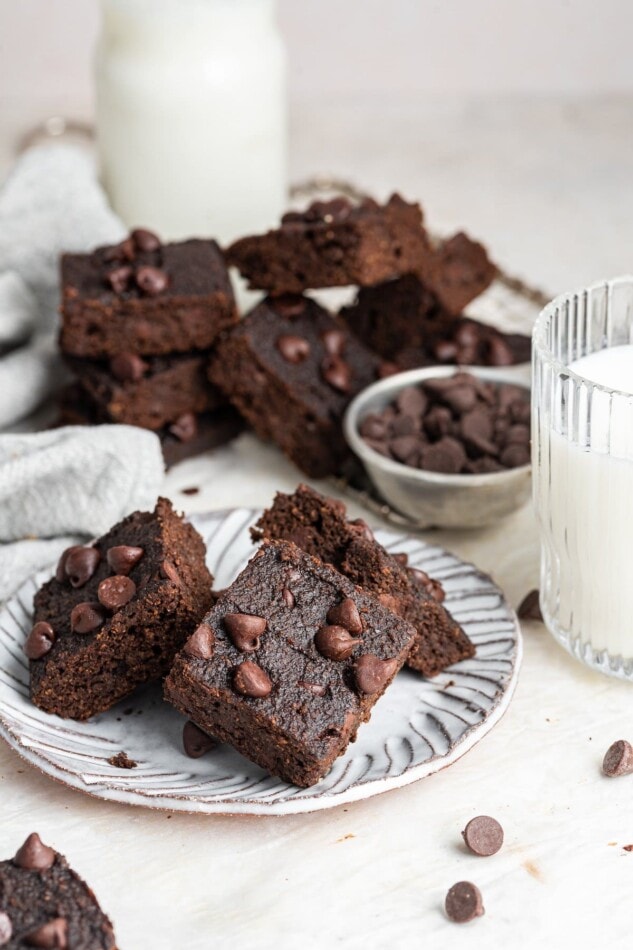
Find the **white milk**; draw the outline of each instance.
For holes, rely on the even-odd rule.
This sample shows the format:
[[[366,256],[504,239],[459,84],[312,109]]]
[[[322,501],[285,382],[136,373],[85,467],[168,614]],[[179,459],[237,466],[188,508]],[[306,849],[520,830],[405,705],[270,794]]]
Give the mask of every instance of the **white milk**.
[[[590,449],[581,448],[555,431],[541,432],[541,446],[549,445],[549,451],[543,451],[536,477],[545,557],[544,608],[552,616],[557,615],[557,626],[564,635],[590,645],[596,651],[605,650],[613,657],[633,658],[633,401],[620,397],[615,405],[607,392],[592,390]],[[571,363],[569,369],[585,379],[625,393],[633,393],[633,346],[625,345],[602,350]]]
[[[129,227],[142,226],[156,230],[163,238],[177,239],[196,235],[213,236],[222,242],[275,225],[286,202],[286,127],[285,54],[275,22],[275,0],[102,0],[103,29],[97,52],[97,137],[103,182],[114,208]]]

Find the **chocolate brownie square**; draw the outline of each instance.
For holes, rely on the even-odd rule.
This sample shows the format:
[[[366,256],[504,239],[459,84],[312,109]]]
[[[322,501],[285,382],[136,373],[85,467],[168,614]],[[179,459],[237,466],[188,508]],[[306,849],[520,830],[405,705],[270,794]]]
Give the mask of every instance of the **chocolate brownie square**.
[[[307,787],[319,781],[346,747],[404,662],[415,634],[414,628],[335,571],[286,541],[264,543],[234,583],[226,590],[181,651],[165,683],[165,698],[206,732],[229,743],[261,767],[290,783]]]
[[[220,250],[214,241],[196,239],[162,245],[156,236],[147,231],[137,231],[118,245],[98,248],[90,254],[64,254],[61,261],[61,316],[60,347],[68,355],[98,359],[109,358],[121,353],[134,353],[138,355],[158,355],[209,349],[222,330],[237,320],[235,302],[226,266]]]
[[[63,950],[116,950],[112,924],[101,908],[92,890],[69,865],[65,857],[43,843],[36,833],[31,833],[12,859],[0,861],[0,945],[7,950],[19,950],[36,947]]]
[[[315,202],[304,212],[288,212],[282,219],[280,227],[263,235],[245,237],[235,242],[226,252],[227,262],[238,268],[251,287],[265,290],[271,293],[302,293],[305,289],[352,285],[372,285],[419,269],[422,260],[430,255],[430,248],[419,205],[408,203],[395,193],[386,204],[381,205],[368,198],[356,206],[344,198]]]
[[[431,255],[421,259],[421,266],[415,269],[426,284],[433,292],[443,308],[454,315],[460,314],[468,304],[490,286],[497,274],[497,268],[490,260],[484,246],[468,237],[464,232],[459,232],[452,237],[440,243]]]
[[[159,498],[154,512],[133,512],[92,545],[70,547],[61,557],[55,575],[36,593],[34,601],[34,625],[23,647],[30,661],[30,689],[32,701],[44,711],[80,721],[106,710],[142,684],[164,676],[190,631],[211,605],[212,578],[205,564],[205,545],[196,530],[175,513],[168,499]]]
[[[345,576],[412,623],[417,632],[407,659],[407,665],[426,676],[433,676],[454,663],[474,655],[475,649],[468,637],[443,606],[444,592],[440,584],[421,571],[407,567],[405,555],[392,555],[376,541],[367,524],[363,520],[347,521],[345,505],[341,502],[321,495],[306,485],[300,485],[292,495],[277,493],[272,507],[265,511],[251,532],[255,542],[265,538],[290,540],[308,553],[331,565]]]
[[[211,364],[210,376],[262,439],[274,441],[291,460],[308,475],[317,478],[339,471],[343,462],[350,454],[342,430],[342,418],[347,405],[358,392],[376,379],[379,359],[351,334],[346,326],[311,299],[303,297],[266,298],[220,341]]]

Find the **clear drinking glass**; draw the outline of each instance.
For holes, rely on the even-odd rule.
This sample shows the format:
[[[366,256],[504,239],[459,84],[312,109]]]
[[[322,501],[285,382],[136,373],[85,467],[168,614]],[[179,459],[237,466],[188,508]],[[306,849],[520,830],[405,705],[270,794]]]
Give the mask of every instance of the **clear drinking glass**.
[[[633,344],[633,277],[621,278],[557,298],[542,311],[535,327],[533,342],[533,457],[534,497],[541,534],[541,607],[546,625],[558,641],[577,658],[598,671],[633,680],[633,395],[633,361],[631,367],[629,393],[619,374],[619,390],[590,381],[573,362],[603,350]],[[615,370],[610,360],[626,351],[611,352],[601,357],[611,379]]]

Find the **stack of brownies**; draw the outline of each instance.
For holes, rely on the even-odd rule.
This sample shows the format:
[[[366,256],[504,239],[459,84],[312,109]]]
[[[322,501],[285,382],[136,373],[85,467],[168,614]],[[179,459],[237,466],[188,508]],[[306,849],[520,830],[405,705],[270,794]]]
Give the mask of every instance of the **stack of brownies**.
[[[227,269],[220,249],[213,240],[194,240],[165,244],[151,231],[137,229],[118,245],[98,248],[91,254],[64,254],[61,265],[62,303],[61,350],[77,381],[63,395],[62,422],[73,424],[110,422],[141,426],[159,433],[167,464],[225,442],[242,428],[241,419],[207,377],[207,367],[220,333],[238,319]]]

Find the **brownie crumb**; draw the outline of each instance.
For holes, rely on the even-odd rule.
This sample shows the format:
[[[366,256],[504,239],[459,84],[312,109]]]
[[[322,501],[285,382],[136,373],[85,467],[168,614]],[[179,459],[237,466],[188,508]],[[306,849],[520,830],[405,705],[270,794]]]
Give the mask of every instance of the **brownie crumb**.
[[[539,601],[539,589],[533,589],[525,596],[518,608],[517,614],[520,619],[533,620],[542,622],[543,618]]]
[[[192,486],[187,488],[184,488],[180,490],[182,494],[190,496],[198,494],[200,490],[200,488],[196,486]]]
[[[129,769],[133,769],[137,767],[138,763],[130,758],[125,751],[121,751],[107,760],[109,764],[116,768]]]

